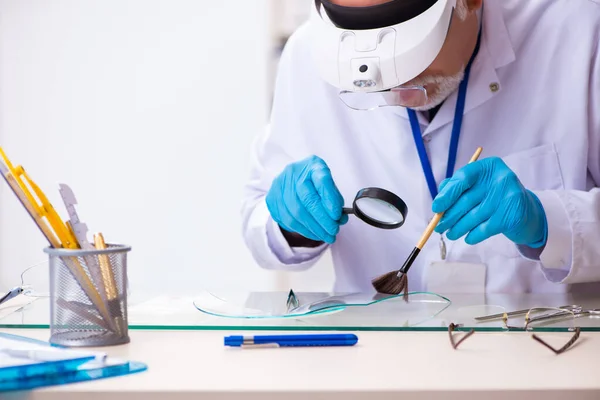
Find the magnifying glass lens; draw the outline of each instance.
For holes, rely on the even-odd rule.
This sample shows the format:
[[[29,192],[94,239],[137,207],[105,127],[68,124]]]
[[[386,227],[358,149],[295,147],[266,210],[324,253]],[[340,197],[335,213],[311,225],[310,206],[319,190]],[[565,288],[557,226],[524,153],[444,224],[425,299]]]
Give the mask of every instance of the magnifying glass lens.
[[[380,223],[388,225],[395,225],[403,222],[404,218],[401,212],[391,204],[380,199],[372,198],[360,198],[356,200],[356,205],[365,216]]]
[[[358,192],[354,201],[353,206],[349,211],[365,222],[373,226],[383,229],[394,229],[398,228],[404,224],[407,213],[407,207],[403,200],[391,192],[380,188],[365,188]]]

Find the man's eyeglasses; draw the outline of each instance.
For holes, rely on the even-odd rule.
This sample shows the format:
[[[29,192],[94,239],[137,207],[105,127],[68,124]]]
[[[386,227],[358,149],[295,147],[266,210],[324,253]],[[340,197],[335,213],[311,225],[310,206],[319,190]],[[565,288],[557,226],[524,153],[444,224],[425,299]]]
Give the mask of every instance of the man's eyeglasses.
[[[474,319],[486,321],[490,321],[494,319],[502,319],[503,327],[508,331],[529,331],[533,330],[533,325],[543,325],[544,322],[557,321],[563,321],[563,327],[565,322],[568,330],[574,332],[568,341],[560,348],[556,348],[545,341],[538,335],[532,333],[532,338],[558,355],[564,353],[576,343],[580,336],[581,328],[575,325],[576,318],[583,316],[600,316],[600,310],[591,309],[587,310],[580,306],[565,306],[560,308],[548,307],[537,307],[526,310],[518,311],[510,313],[504,312],[493,315],[481,316]],[[470,329],[457,340],[459,334],[455,333],[461,330],[462,324],[451,323],[448,327],[449,340],[452,346],[455,350],[467,339],[475,333],[475,329]],[[523,325],[510,325],[509,320],[510,316],[519,315],[525,313],[524,321]]]

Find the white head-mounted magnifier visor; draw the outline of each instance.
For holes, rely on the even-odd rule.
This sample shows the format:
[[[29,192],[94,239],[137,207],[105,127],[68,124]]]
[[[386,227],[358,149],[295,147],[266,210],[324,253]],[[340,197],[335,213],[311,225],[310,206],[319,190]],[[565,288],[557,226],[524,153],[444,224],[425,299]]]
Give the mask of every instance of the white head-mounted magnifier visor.
[[[418,76],[435,60],[445,41],[449,28],[456,0],[392,0],[392,2],[411,2],[413,16],[406,20],[402,20],[396,24],[365,29],[347,28],[334,22],[323,3],[329,0],[315,0],[309,21],[311,34],[314,60],[323,79],[340,90],[340,98],[351,108],[365,110],[386,106],[420,107],[427,103],[427,92],[423,86],[402,86]],[[359,8],[354,8],[353,13],[361,12]],[[329,3],[330,11],[332,7],[339,7]]]

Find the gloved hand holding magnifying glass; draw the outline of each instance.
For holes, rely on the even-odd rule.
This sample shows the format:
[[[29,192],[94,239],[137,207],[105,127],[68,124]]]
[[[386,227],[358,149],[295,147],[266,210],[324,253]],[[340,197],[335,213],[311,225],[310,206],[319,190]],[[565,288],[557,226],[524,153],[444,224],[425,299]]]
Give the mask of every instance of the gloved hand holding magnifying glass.
[[[378,188],[365,188],[358,192],[351,207],[344,208],[344,200],[334,182],[329,168],[323,160],[315,155],[303,160],[289,164],[279,176],[275,178],[266,197],[266,203],[272,218],[284,230],[317,242],[334,243],[341,225],[347,223],[349,213],[371,225],[383,229],[394,229],[403,225],[407,214],[407,206],[399,197],[386,190]]]

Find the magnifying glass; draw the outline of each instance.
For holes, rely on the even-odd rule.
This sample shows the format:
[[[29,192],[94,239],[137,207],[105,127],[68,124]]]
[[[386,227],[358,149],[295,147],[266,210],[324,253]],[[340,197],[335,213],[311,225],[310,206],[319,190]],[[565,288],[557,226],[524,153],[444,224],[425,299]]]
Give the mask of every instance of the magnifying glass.
[[[403,200],[396,195],[384,189],[378,188],[366,188],[359,191],[354,200],[351,208],[343,208],[344,214],[352,214],[368,224],[381,229],[396,229],[403,225],[407,215],[407,207]]]

